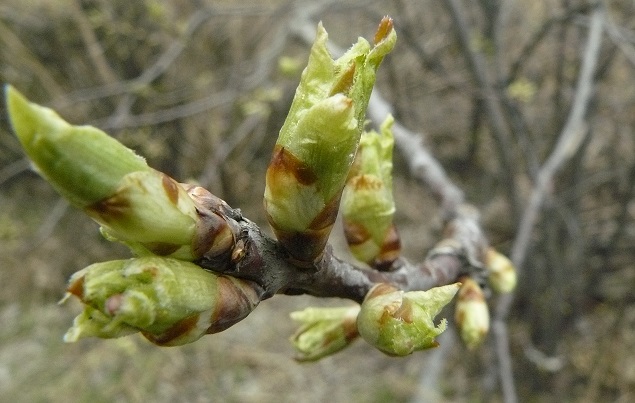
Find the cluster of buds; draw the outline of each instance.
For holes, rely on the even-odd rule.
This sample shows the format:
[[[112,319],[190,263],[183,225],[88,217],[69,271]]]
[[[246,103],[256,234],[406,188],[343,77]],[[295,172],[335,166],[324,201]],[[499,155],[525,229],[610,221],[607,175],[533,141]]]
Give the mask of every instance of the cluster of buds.
[[[89,126],[75,126],[68,123],[51,110],[30,102],[12,87],[8,85],[6,92],[9,115],[15,132],[37,171],[63,196],[74,206],[84,211],[101,225],[102,232],[106,238],[124,243],[139,256],[156,255],[191,261],[205,256],[211,258],[230,254],[235,242],[235,232],[223,215],[224,203],[200,187],[184,186],[165,174],[149,167],[144,159],[99,129]]]
[[[479,284],[471,278],[466,277],[461,279],[462,285],[458,293],[457,301],[455,309],[455,319],[459,332],[464,343],[469,349],[474,349],[484,341],[489,331],[490,323],[490,315],[485,295]],[[483,262],[487,271],[487,278],[489,286],[497,293],[507,293],[512,292],[516,285],[517,279],[515,268],[511,260],[490,246],[485,253]]]
[[[72,327],[65,335],[65,341],[72,342],[85,337],[115,338],[138,332],[157,345],[166,346],[182,345],[197,340],[204,335],[224,330],[247,316],[259,304],[261,291],[254,283],[209,272],[190,262],[175,259],[158,257],[142,257],[93,264],[74,274],[69,281],[67,296],[74,295],[85,305],[83,312],[77,316]]]
[[[340,58],[334,60],[327,49],[327,34],[320,23],[307,66],[303,73],[287,118],[279,134],[267,172],[264,204],[268,220],[278,240],[298,266],[310,266],[322,254],[338,212],[343,188],[358,147],[369,99],[375,80],[376,71],[384,56],[393,48],[396,38],[391,19],[385,17],[380,24],[372,47],[363,37]]]
[[[69,295],[76,295],[86,306],[66,336],[68,342],[85,336],[116,337],[140,331],[155,344],[174,345],[193,341],[205,334],[220,331],[242,319],[258,305],[262,292],[252,283],[211,273],[190,262],[201,259],[221,271],[235,262],[239,247],[237,223],[230,219],[231,210],[227,204],[201,187],[181,184],[164,174],[149,167],[143,158],[95,127],[70,125],[50,109],[32,103],[9,85],[6,90],[8,112],[15,132],[35,168],[58,192],[100,224],[102,233],[106,238],[124,243],[139,257],[128,261],[113,261],[94,264],[75,274],[70,280]]]
[[[434,319],[445,305],[451,301],[459,288],[459,283],[433,288],[427,291],[415,291],[405,292],[383,283],[375,286],[366,296],[357,319],[358,330],[363,339],[381,351],[392,356],[405,356],[417,351],[439,346],[435,338],[446,329],[447,322],[444,318],[439,325],[435,325]]]
[[[389,269],[398,257],[401,249],[399,236],[393,223],[395,208],[392,190],[392,157],[394,142],[391,127],[395,120],[389,115],[380,128],[380,133],[373,131],[363,133],[360,142],[359,149],[348,180],[342,196],[342,208],[343,222],[346,239],[353,256],[379,270]]]

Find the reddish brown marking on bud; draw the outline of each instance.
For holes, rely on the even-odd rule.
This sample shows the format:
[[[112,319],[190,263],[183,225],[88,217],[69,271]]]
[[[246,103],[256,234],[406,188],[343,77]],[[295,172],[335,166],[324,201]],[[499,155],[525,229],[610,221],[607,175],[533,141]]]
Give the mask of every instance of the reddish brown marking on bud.
[[[160,334],[157,335],[146,332],[141,333],[151,342],[160,346],[170,345],[170,343],[187,333],[196,328],[197,323],[199,318],[199,314],[195,314],[177,322],[168,329]]]
[[[314,263],[322,254],[328,240],[328,236],[332,227],[331,226],[318,230],[308,230],[303,232],[279,230],[274,228],[276,237],[293,259],[289,262],[297,266],[306,268],[313,267]]]
[[[343,327],[345,336],[345,340],[348,342],[352,341],[359,337],[359,333],[356,321],[356,319],[351,319],[353,320],[348,320],[343,323]]]
[[[374,44],[376,45],[386,38],[393,28],[394,23],[391,17],[385,16],[381,20],[377,30],[374,37]]]
[[[277,238],[287,251],[292,257],[292,263],[299,267],[312,267],[314,261],[322,255],[332,228],[338,213],[341,194],[339,194],[332,199],[314,219],[310,224],[308,229],[304,231],[289,231],[277,228],[273,224],[271,217],[267,213],[267,217],[272,226]]]
[[[179,249],[181,245],[162,242],[154,242],[150,243],[146,243],[142,245],[154,254],[160,256],[167,256],[173,253]]]
[[[270,183],[275,183],[275,177],[277,173],[288,174],[292,174],[295,179],[302,185],[309,186],[317,181],[317,177],[309,167],[280,145],[276,145],[274,149],[273,155],[267,170],[267,181]]]
[[[380,190],[383,186],[383,182],[379,178],[374,175],[368,175],[362,174],[352,179],[349,183],[353,186],[355,190],[376,190],[374,191]]]
[[[483,292],[479,285],[473,280],[469,278],[465,277],[459,280],[463,283],[458,292],[457,298],[461,301],[485,301],[485,297]]]
[[[67,289],[67,292],[77,297],[81,300],[83,300],[85,276],[82,276],[71,283],[70,283]]]
[[[156,278],[159,272],[159,270],[157,267],[153,266],[147,266],[143,268],[143,273],[145,273],[149,274],[152,278]]]
[[[402,320],[403,322],[408,323],[412,323],[414,319],[413,314],[412,305],[408,304],[402,303],[402,305],[392,314],[393,318]]]
[[[339,209],[341,196],[341,192],[328,202],[322,210],[312,221],[309,226],[309,230],[321,230],[329,227],[329,232],[325,233],[327,238],[330,233],[330,229],[335,222]]]
[[[347,68],[342,74],[339,79],[334,85],[331,90],[329,95],[331,96],[339,93],[348,94],[353,83],[356,67],[355,63],[351,63]]]
[[[123,298],[124,298],[122,294],[116,294],[111,296],[106,300],[105,304],[105,308],[106,312],[110,315],[115,315],[121,306],[123,302]]]
[[[372,265],[372,266],[378,270],[386,271],[391,269],[393,262],[399,258],[401,247],[400,238],[395,226],[393,224],[387,231],[379,253]]]
[[[241,287],[237,286],[233,281],[224,276],[219,276],[217,280],[218,294],[216,297],[216,304],[214,312],[211,315],[211,326],[207,329],[206,333],[210,334],[220,332],[228,328],[246,317],[255,307],[259,301],[255,291],[247,286]]]
[[[192,242],[192,251],[195,257],[200,257],[213,250],[213,255],[216,256],[226,252],[233,248],[234,242],[234,236],[228,224],[222,217],[215,213],[207,211],[198,210],[199,219],[197,222],[196,235]]]
[[[179,194],[178,183],[170,177],[162,173],[162,185],[167,195],[169,200],[176,206],[178,202]]]
[[[357,223],[344,219],[343,224],[344,232],[346,240],[349,245],[354,246],[362,244],[368,240],[371,236],[369,232],[365,228],[365,227]]]
[[[236,264],[240,262],[245,256],[246,253],[245,248],[245,241],[241,238],[236,244],[231,254],[231,260],[232,264]]]
[[[377,296],[388,294],[393,292],[398,291],[398,289],[391,285],[386,283],[379,283],[372,287],[370,291],[367,294],[365,298],[366,300]]]
[[[86,212],[89,216],[96,216],[106,223],[123,219],[127,215],[130,208],[130,202],[128,197],[118,191],[112,196],[101,200],[90,205],[85,208]]]

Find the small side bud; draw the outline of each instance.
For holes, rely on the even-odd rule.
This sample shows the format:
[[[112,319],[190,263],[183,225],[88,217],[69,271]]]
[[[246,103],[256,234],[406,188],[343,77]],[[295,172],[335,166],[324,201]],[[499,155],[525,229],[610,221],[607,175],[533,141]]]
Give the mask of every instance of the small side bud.
[[[473,280],[469,278],[462,279],[462,285],[458,293],[457,301],[455,309],[455,320],[462,339],[466,346],[470,349],[474,349],[483,342],[488,333],[490,320],[488,307],[482,290],[478,284]]]
[[[457,292],[460,284],[456,283],[423,291],[404,292],[386,284],[377,284],[367,295],[361,307],[357,322],[360,335],[370,344],[386,354],[393,356],[403,356],[408,355],[415,351],[436,347],[439,343],[434,339],[446,329],[446,322],[444,318],[439,325],[435,325],[433,320],[443,307],[449,303]]]
[[[291,312],[290,316],[293,320],[301,323],[300,327],[290,339],[299,354],[295,359],[299,361],[316,361],[324,357],[338,352],[351,344],[359,336],[356,323],[357,316],[360,310],[359,304],[351,307],[333,308],[308,308],[302,311]]]
[[[516,270],[511,260],[504,255],[498,252],[493,248],[490,247],[485,254],[484,262],[488,272],[488,281],[493,290],[499,293],[507,293],[511,292],[515,289],[517,282],[517,277]]]
[[[209,272],[192,263],[174,259],[155,257],[142,257],[133,259],[96,263],[74,274],[69,281],[68,293],[77,297],[86,305],[83,313],[76,318],[72,328],[66,333],[65,340],[71,342],[80,338],[92,336],[107,338],[118,337],[139,331],[149,340],[157,345],[166,346],[180,345],[192,342],[207,334],[222,331],[246,317],[259,304],[261,289],[253,283]]]
[[[392,190],[392,156],[394,141],[391,129],[394,119],[390,115],[382,125],[380,133],[373,131],[363,133],[355,162],[342,196],[342,209],[344,228],[347,242],[352,253],[356,258],[377,269],[389,269],[394,261],[399,257],[401,247],[399,236],[393,223],[395,208]]]

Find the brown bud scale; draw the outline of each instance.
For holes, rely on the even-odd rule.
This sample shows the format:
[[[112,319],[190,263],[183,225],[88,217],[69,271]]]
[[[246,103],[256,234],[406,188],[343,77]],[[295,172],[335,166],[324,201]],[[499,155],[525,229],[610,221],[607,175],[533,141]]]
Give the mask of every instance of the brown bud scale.
[[[394,23],[391,17],[385,16],[381,20],[377,30],[374,37],[374,44],[376,45],[386,38],[393,28]]]
[[[275,183],[274,176],[278,173],[286,174],[291,173],[296,180],[301,184],[307,186],[314,184],[317,180],[317,176],[313,173],[312,169],[280,145],[276,145],[274,149],[271,161],[267,170],[267,176],[271,178],[266,181],[269,183]]]
[[[177,182],[172,179],[168,175],[162,174],[162,185],[167,195],[169,200],[175,205],[177,205],[179,196],[179,191]]]
[[[168,346],[180,337],[195,329],[199,319],[199,314],[195,314],[179,321],[165,331],[158,335],[153,334],[146,332],[142,332],[143,336],[151,342],[160,346]]]

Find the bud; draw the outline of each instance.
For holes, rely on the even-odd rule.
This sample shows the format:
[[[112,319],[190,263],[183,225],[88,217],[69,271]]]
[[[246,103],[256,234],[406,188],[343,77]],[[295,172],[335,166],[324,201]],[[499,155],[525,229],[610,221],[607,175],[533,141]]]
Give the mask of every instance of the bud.
[[[301,326],[291,338],[292,343],[300,355],[295,358],[299,361],[316,361],[324,357],[335,353],[350,345],[359,335],[357,329],[356,320],[360,309],[359,305],[349,307],[333,308],[308,308],[302,311],[292,312],[290,316],[294,320],[301,323]]]
[[[361,336],[369,343],[388,355],[395,356],[403,356],[408,355],[415,351],[436,347],[439,343],[434,339],[446,329],[447,322],[444,318],[438,326],[434,324],[433,319],[452,299],[458,290],[460,283],[433,288],[427,291],[417,291],[405,292],[397,289],[387,284],[378,284],[368,293],[363,303],[357,320],[358,330]]]
[[[98,129],[90,126],[72,126],[50,109],[31,103],[11,86],[6,86],[8,114],[15,133],[38,172],[63,196],[79,209],[110,196],[116,190],[122,177],[131,172],[150,170],[144,159],[114,139]]]
[[[373,131],[363,133],[361,139],[356,159],[342,196],[342,210],[344,227],[346,238],[352,253],[356,258],[378,269],[388,269],[398,257],[400,252],[400,240],[393,222],[395,207],[392,190],[392,154],[394,141],[391,129],[394,119],[390,115],[381,126],[381,134]]]
[[[469,349],[473,349],[483,342],[489,330],[489,310],[482,290],[478,284],[473,280],[467,277],[462,280],[462,285],[458,293],[457,301],[455,309],[455,318],[462,340]]]
[[[513,291],[517,283],[517,277],[516,270],[511,260],[504,255],[498,252],[493,248],[489,247],[485,255],[484,262],[488,272],[488,281],[493,290],[499,293],[508,293]]]
[[[169,258],[153,257],[142,257],[133,259],[96,263],[74,274],[69,281],[67,296],[74,295],[86,305],[83,313],[78,316],[65,336],[65,341],[73,342],[81,338],[94,336],[104,338],[119,337],[139,331],[149,340],[157,345],[168,346],[180,345],[192,342],[207,334],[222,331],[246,317],[259,303],[260,288],[252,282],[215,274],[205,270],[192,263]]]
[[[362,129],[367,106],[375,80],[375,72],[384,56],[393,48],[396,39],[391,20],[385,19],[380,26],[374,48],[362,38],[340,58],[333,60],[326,47],[327,34],[320,23],[307,66],[303,73],[287,118],[280,132],[267,173],[264,203],[268,219],[278,239],[297,262],[309,265],[321,255],[337,215],[342,189],[355,155]]]
[[[6,86],[6,92],[9,114],[14,130],[27,154],[40,174],[63,196],[75,206],[82,209],[92,218],[102,226],[102,232],[107,239],[124,243],[140,256],[151,254],[193,260],[205,255],[217,255],[230,252],[234,244],[234,234],[221,213],[210,209],[198,202],[196,190],[190,186],[190,192],[170,177],[149,167],[143,159],[117,141],[98,129],[90,126],[74,126],[67,123],[53,111],[30,102],[11,86]]]

